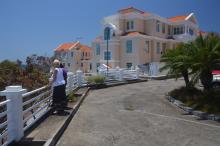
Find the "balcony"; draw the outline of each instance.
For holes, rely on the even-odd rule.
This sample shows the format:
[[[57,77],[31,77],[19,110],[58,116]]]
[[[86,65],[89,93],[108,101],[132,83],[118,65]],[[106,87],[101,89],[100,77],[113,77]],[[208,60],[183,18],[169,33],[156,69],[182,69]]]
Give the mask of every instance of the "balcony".
[[[174,35],[172,36],[175,40],[185,42],[193,41],[196,37],[195,35],[191,35],[186,33],[182,34]]]

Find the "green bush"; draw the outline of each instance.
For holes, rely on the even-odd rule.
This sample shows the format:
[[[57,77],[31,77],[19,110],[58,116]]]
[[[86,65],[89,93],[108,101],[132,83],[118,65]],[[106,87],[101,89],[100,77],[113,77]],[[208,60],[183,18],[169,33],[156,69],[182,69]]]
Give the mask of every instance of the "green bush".
[[[104,83],[105,79],[105,77],[103,76],[98,75],[96,76],[92,76],[87,78],[88,83],[102,84]]]
[[[209,113],[216,114],[220,115],[220,91],[217,90],[203,91],[196,88],[187,89],[186,87],[181,87],[181,88],[173,90],[170,93],[169,91],[169,95],[181,101],[186,104],[186,105],[191,107],[195,110],[198,110]]]
[[[75,94],[76,93],[72,92],[68,95],[68,101],[71,102],[76,102],[78,98]]]

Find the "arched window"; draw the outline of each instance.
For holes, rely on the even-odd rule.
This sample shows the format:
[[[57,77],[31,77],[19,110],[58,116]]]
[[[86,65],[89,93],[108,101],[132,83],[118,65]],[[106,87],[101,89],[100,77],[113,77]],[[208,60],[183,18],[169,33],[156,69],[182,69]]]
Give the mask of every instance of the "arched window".
[[[110,38],[110,28],[108,27],[107,26],[104,30],[104,40],[109,40]]]

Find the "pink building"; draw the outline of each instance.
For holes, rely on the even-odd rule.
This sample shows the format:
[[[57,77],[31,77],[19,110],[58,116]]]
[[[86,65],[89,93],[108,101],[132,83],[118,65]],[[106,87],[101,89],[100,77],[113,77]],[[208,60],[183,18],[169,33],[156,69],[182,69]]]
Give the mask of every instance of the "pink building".
[[[85,45],[80,44],[80,42],[69,42],[71,43],[66,43],[62,44],[55,49],[55,57],[60,60],[62,64],[64,64],[66,69],[68,69],[68,71],[75,72],[79,69],[86,73],[91,71],[92,67],[91,59],[92,57],[92,52],[91,54],[92,49],[89,47]]]
[[[119,10],[116,14],[106,17],[103,20],[100,36],[95,39],[92,43],[93,55],[93,71],[95,72],[100,64],[106,64],[106,60],[109,59],[109,66],[114,68],[118,66],[122,68],[129,68],[133,66],[148,64],[159,64],[161,56],[167,49],[171,49],[175,47],[179,42],[186,42],[194,40],[197,36],[199,32],[198,22],[194,14],[190,13],[186,15],[179,16],[175,16],[170,18],[165,18],[155,14],[142,11],[132,7]],[[104,29],[108,26],[111,30],[109,44],[109,49],[108,54],[106,49],[107,47],[107,42]]]

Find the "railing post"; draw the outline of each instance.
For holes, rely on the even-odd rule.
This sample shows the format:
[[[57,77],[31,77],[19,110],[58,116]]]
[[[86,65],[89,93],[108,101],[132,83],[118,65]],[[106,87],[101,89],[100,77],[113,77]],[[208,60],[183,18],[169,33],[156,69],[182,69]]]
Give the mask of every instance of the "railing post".
[[[77,70],[76,74],[77,72],[77,78],[78,86],[81,86],[82,84],[83,78],[82,80],[83,76],[83,72],[81,70]]]
[[[115,69],[114,75],[115,73],[115,79],[118,80],[119,80],[119,69],[121,69],[117,66]]]
[[[102,69],[100,69],[99,72],[100,75],[105,76],[105,71]]]
[[[26,92],[26,89],[22,89],[22,86],[7,86],[5,90],[0,93],[5,96],[6,96],[7,100],[11,100],[7,103],[7,111],[8,111],[7,115],[8,127],[9,135],[9,139],[12,140],[18,141],[24,136],[24,132],[23,127],[24,127],[23,120],[23,103],[22,94]]]
[[[139,79],[140,70],[138,66],[136,66],[136,79]]]
[[[67,83],[66,88],[68,94],[73,88],[74,84],[73,78],[74,74],[72,72],[68,72],[67,75]]]
[[[120,68],[119,71],[119,81],[123,81],[123,69]]]

